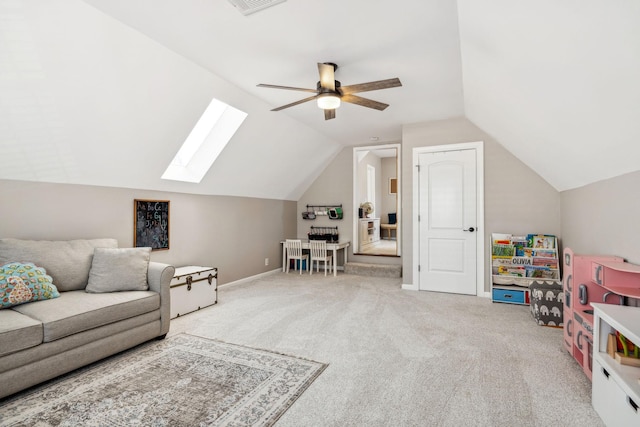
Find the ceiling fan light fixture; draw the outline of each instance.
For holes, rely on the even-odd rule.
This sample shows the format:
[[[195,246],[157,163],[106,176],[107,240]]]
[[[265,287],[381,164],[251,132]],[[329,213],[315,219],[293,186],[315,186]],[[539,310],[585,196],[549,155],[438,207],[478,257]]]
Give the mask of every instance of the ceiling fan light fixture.
[[[339,108],[341,103],[340,97],[335,94],[329,93],[326,94],[322,94],[317,97],[317,104],[319,108],[325,110],[330,109],[328,110]]]

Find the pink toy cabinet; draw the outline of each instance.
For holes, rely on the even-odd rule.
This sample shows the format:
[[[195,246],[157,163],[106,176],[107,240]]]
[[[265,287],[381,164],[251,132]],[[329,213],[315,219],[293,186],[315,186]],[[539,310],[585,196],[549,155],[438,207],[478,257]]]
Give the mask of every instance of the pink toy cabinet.
[[[609,296],[610,291],[592,281],[594,275],[593,264],[614,263],[622,263],[624,259],[614,256],[608,256],[576,255],[570,248],[566,248],[563,253],[564,278],[563,283],[564,300],[563,315],[565,322],[563,341],[564,347],[575,359],[582,368],[588,378],[592,379],[593,335],[593,310],[590,304],[594,302],[599,303],[605,302],[618,304],[621,300],[616,296]]]

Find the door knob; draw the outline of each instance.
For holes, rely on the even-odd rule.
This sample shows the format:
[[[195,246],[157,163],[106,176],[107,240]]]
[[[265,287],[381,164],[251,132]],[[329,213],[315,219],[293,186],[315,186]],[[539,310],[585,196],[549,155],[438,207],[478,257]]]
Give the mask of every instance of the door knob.
[[[475,228],[474,227],[470,227],[467,229],[463,229],[463,231],[474,232],[475,230]]]

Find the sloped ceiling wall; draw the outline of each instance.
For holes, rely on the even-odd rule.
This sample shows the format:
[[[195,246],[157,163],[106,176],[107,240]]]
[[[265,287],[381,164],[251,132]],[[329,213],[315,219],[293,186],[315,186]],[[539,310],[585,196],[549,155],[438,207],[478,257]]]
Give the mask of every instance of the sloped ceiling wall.
[[[318,132],[284,115],[274,116],[266,104],[157,43],[80,1],[73,0],[20,2],[4,0],[0,2],[4,43],[0,43],[0,139],[3,157],[8,160],[0,170],[0,178],[173,191],[188,193],[230,195],[289,200],[296,200],[321,171],[323,167],[342,147]],[[213,96],[250,114],[244,124],[200,184],[163,181],[160,177]]]
[[[466,116],[497,139],[503,145],[560,191],[578,187],[640,169],[640,2],[634,0],[526,1],[495,0],[490,2],[473,0],[458,0]]]
[[[0,0],[0,142],[3,156],[12,159],[0,168],[0,178],[86,184],[196,193],[297,200],[344,145],[368,145],[370,136],[381,136],[380,142],[401,140],[402,126],[464,115],[560,191],[573,188],[640,169],[640,28],[640,2],[633,0],[489,0],[379,0],[325,0],[319,5],[311,0],[291,0],[244,18],[225,0],[208,1],[192,0]],[[200,185],[163,181],[159,178],[213,95],[250,115]],[[351,105],[341,106],[337,119],[326,122],[313,104],[272,114],[269,109],[299,99],[295,93],[255,88],[259,82],[307,87],[315,81],[315,61],[336,60],[340,65],[337,76],[348,84],[399,76],[404,87],[373,92],[371,98],[392,104],[382,113]]]

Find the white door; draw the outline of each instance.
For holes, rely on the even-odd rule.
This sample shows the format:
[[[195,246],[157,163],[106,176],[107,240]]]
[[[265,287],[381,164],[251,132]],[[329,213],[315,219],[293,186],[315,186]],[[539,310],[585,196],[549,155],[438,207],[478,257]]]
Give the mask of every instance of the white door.
[[[471,149],[421,153],[418,157],[419,239],[419,289],[423,290],[476,295],[476,231],[477,227],[476,204],[476,150]]]

